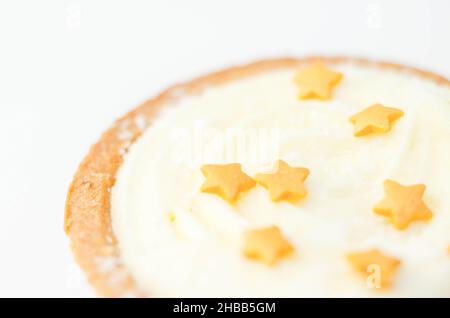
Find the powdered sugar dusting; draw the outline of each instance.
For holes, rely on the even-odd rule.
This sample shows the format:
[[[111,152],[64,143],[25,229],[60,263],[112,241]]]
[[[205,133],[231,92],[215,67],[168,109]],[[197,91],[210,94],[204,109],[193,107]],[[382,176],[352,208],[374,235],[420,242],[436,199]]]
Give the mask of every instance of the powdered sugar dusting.
[[[177,99],[183,97],[187,95],[187,92],[185,88],[181,87],[176,87],[171,90],[171,97]]]
[[[143,114],[139,114],[134,118],[134,122],[136,126],[141,132],[145,130],[147,126],[147,117]]]
[[[95,259],[95,262],[100,272],[104,273],[108,273],[114,270],[122,264],[119,258],[114,256],[100,256]]]
[[[130,128],[130,122],[129,120],[125,120],[120,124],[119,129],[117,134],[117,138],[122,141],[128,141],[132,139],[134,135]]]

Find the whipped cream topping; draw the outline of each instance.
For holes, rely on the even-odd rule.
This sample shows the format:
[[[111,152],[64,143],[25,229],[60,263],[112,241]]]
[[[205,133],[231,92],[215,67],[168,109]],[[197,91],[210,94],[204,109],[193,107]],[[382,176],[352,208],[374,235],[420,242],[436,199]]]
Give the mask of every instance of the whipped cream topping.
[[[298,100],[298,87],[294,84],[295,69],[275,70],[208,88],[199,95],[182,98],[179,102],[164,108],[155,121],[130,148],[119,171],[111,196],[111,218],[123,260],[141,289],[151,296],[229,297],[396,296],[450,296],[450,256],[447,249],[450,242],[450,89],[406,72],[387,70],[347,63],[331,66],[345,75],[329,101]],[[232,205],[218,196],[199,191],[204,179],[200,169],[203,164],[240,162],[248,175],[270,170],[279,158],[294,166],[307,167],[311,173],[306,183],[309,195],[298,203],[273,202],[266,190],[259,185],[241,195],[236,204]],[[415,222],[403,231],[397,230],[382,217],[372,212],[372,208],[383,196],[384,179],[393,179],[405,185],[424,183],[427,187],[423,200],[433,212],[433,219],[427,222]],[[243,233],[247,230],[276,224],[295,248],[295,254],[272,267],[243,256]],[[347,253],[375,248],[399,259],[401,263],[391,288],[379,290],[367,287],[365,276],[355,272],[346,259]],[[350,116],[375,103],[402,109],[405,114],[387,134],[359,138],[353,137],[353,126],[349,121]]]

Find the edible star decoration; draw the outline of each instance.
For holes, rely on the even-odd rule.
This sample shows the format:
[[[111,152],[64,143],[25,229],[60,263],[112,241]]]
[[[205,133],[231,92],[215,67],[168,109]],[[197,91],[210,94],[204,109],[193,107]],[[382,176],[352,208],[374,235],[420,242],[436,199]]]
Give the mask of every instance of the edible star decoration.
[[[412,221],[426,221],[432,219],[432,213],[423,201],[422,198],[426,188],[425,185],[421,184],[409,186],[404,186],[392,180],[386,180],[384,183],[385,198],[380,202],[374,206],[373,211],[377,214],[387,217],[390,221],[397,229],[402,230],[406,229]]]
[[[384,133],[390,131],[392,126],[393,122],[403,116],[403,111],[394,108],[386,107],[380,104],[375,104],[356,114],[350,118],[350,122],[354,124],[354,136],[359,137],[377,133]]]
[[[269,227],[245,232],[245,241],[244,254],[249,258],[259,260],[271,266],[275,265],[280,260],[292,254],[294,250],[293,246],[282,236],[280,229],[276,226]]]
[[[201,187],[201,191],[218,195],[233,204],[237,199],[240,193],[250,189],[256,185],[256,182],[242,171],[240,164],[234,163],[233,164],[215,165],[206,165],[202,166],[201,170],[206,179]]]
[[[374,265],[379,266],[379,275],[380,283],[379,287],[389,287],[391,284],[395,273],[397,269],[401,262],[398,259],[391,257],[385,255],[376,249],[372,249],[365,252],[357,252],[348,254],[347,257],[348,261],[350,262],[354,269],[366,275],[371,275],[372,273],[376,273],[377,268],[371,268],[368,266]]]
[[[323,63],[314,63],[298,71],[294,79],[299,89],[299,99],[314,99],[327,100],[331,98],[331,90],[339,83],[343,76],[343,73],[335,72],[329,69]]]
[[[258,174],[255,176],[255,180],[269,191],[272,201],[281,201],[283,200],[291,202],[295,202],[305,197],[307,194],[304,183],[309,174],[309,170],[307,168],[297,167],[292,167],[280,159],[278,162],[278,170],[273,174]]]

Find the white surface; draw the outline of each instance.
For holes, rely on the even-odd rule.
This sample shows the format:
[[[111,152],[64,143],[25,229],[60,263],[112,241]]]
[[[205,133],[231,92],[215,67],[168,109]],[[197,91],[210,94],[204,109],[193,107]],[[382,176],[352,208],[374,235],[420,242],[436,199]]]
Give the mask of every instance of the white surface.
[[[182,1],[75,1],[19,1],[0,2],[0,140],[2,147],[0,159],[0,250],[0,296],[89,296],[93,295],[73,261],[62,229],[65,194],[73,173],[90,146],[113,120],[143,100],[171,83],[232,64],[265,57],[284,55],[331,54],[355,55],[397,61],[450,75],[450,47],[448,42],[450,2],[445,0],[388,1],[367,0],[327,1],[236,1]]]

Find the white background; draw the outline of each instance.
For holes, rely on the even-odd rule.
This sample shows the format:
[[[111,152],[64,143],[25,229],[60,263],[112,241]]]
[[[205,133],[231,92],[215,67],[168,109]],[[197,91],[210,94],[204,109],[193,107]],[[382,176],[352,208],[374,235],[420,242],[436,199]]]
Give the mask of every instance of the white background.
[[[261,58],[290,55],[301,56],[312,54],[345,54],[399,62],[431,70],[448,77],[450,73],[450,0],[348,0],[294,1],[234,0],[126,1],[74,0],[36,1],[0,0],[0,277],[0,296],[80,297],[94,295],[72,258],[63,229],[63,215],[66,191],[77,166],[92,144],[114,119],[170,84],[216,69]]]

